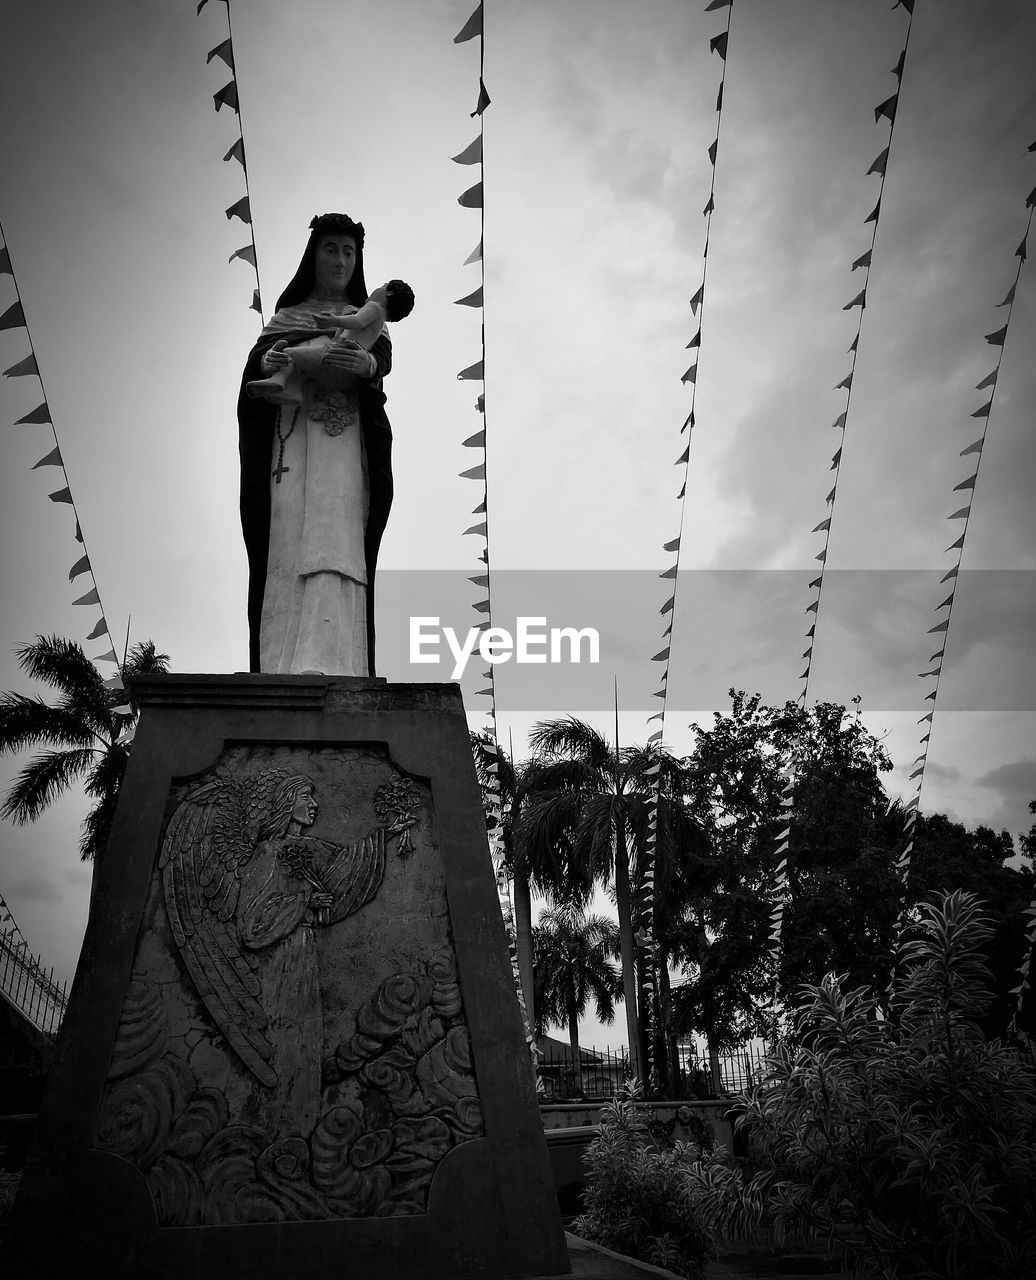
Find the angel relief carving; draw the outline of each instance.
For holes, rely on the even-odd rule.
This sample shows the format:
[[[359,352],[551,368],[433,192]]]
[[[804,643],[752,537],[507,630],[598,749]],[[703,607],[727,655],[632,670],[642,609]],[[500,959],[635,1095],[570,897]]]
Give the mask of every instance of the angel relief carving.
[[[481,1113],[452,949],[433,951],[407,971],[387,976],[326,1043],[316,931],[344,920],[374,900],[385,879],[387,846],[398,837],[402,865],[415,849],[411,833],[423,799],[412,782],[398,777],[376,789],[372,804],[384,825],[348,844],[308,835],[318,813],[314,782],[286,768],[241,778],[221,768],[185,793],[168,823],[158,863],[168,928],[198,998],[234,1061],[234,1087],[199,1070],[174,1044],[158,982],[137,968],[126,998],[95,1133],[96,1145],[131,1160],[145,1174],[162,1225],[422,1212],[434,1169],[448,1149],[481,1133]],[[200,1028],[185,1043],[208,1035]]]

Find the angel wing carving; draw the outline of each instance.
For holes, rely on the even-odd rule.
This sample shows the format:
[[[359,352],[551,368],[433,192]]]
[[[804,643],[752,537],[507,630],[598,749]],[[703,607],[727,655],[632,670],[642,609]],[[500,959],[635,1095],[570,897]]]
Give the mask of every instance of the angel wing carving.
[[[203,1004],[233,1051],[262,1084],[275,1087],[278,1078],[270,1065],[274,1050],[266,1036],[267,1018],[261,1004],[257,959],[242,949],[235,922],[242,872],[254,853],[246,787],[225,770],[192,788],[183,798],[168,824],[159,860],[167,912],[173,936]]]

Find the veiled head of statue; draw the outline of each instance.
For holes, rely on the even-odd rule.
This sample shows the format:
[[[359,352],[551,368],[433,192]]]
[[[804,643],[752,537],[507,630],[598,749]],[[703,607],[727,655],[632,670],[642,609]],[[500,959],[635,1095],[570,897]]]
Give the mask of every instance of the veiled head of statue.
[[[358,306],[367,300],[368,294],[364,276],[363,257],[364,226],[343,213],[328,213],[314,217],[310,223],[310,236],[297,271],[277,301],[277,309],[302,302],[314,293],[316,282],[316,252],[321,239],[328,236],[352,236],[356,246],[355,267],[345,293],[349,301]]]

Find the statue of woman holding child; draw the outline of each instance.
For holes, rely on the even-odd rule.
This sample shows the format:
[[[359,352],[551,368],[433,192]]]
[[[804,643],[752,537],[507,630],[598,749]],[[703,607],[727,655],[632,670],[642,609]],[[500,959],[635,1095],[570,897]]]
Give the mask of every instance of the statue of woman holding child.
[[[251,672],[374,675],[373,573],[392,498],[391,429],[384,410],[383,379],[391,369],[392,351],[384,322],[409,315],[414,295],[402,281],[394,280],[368,294],[363,271],[364,227],[342,213],[316,216],[302,261],[247,359],[238,404],[241,479],[240,512],[249,565],[248,611]]]

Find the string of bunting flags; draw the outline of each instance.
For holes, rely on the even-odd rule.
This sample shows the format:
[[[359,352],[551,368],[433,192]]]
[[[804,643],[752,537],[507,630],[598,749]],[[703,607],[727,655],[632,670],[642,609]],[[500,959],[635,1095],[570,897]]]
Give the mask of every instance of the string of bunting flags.
[[[914,843],[913,834],[917,819],[948,635],[980,466],[1022,268],[1027,257],[1027,241],[1036,204],[1036,186],[1026,197],[1028,215],[1025,232],[1014,254],[1017,261],[1015,276],[1002,301],[994,309],[1007,308],[1003,324],[984,337],[997,353],[995,367],[975,386],[985,400],[969,416],[981,424],[981,434],[960,451],[960,457],[975,460],[968,465],[969,474],[954,486],[953,493],[965,495],[965,503],[946,518],[963,522],[961,533],[945,550],[955,554],[953,562],[940,580],[940,587],[949,583],[949,593],[932,611],[937,615],[945,610],[945,616],[928,630],[928,634],[939,637],[940,648],[928,659],[933,666],[917,675],[919,679],[935,681],[922,700],[932,704],[918,722],[923,731],[909,778],[916,783],[914,794],[905,804],[904,832],[905,844],[895,864],[900,884],[900,911],[896,926],[890,991],[899,964],[903,929],[907,920],[906,889]],[[1015,1018],[1020,1010],[1030,978],[1030,960],[1036,941],[1036,903],[1035,899],[1025,913],[1028,921],[1025,953],[1019,973],[1019,984],[1009,993],[1017,998]],[[1036,153],[1036,140],[1027,149]]]
[[[15,300],[0,315],[0,330],[23,330],[30,353],[2,372],[4,377],[34,377],[39,380],[41,399],[39,405],[16,421],[15,426],[49,426],[52,446],[33,466],[33,470],[48,467],[59,468],[62,483],[48,495],[51,502],[71,508],[75,521],[75,539],[81,550],[68,572],[69,583],[86,576],[92,586],[72,602],[74,606],[97,609],[98,615],[85,640],[92,641],[107,638],[109,649],[92,658],[93,663],[113,663],[116,672],[103,682],[109,690],[125,691],[115,647],[102,606],[98,585],[83,533],[80,519],[63,458],[36,352],[28,326],[5,235],[0,227],[0,276],[9,275],[14,286]],[[128,696],[112,709],[114,713],[132,717]]]
[[[862,271],[862,288],[842,307],[847,313],[859,308],[856,332],[848,350],[851,360],[849,371],[833,389],[845,392],[844,404],[831,426],[839,433],[829,469],[834,473],[831,488],[825,499],[827,514],[810,532],[822,536],[822,549],[813,557],[819,563],[819,573],[807,584],[812,597],[805,611],[810,624],[806,633],[807,647],[802,656],[805,662],[798,699],[802,706],[806,705],[819,612],[852,394],[882,200],[913,20],[914,0],[897,0],[892,9],[902,6],[908,14],[907,28],[899,57],[891,72],[897,80],[897,90],[874,108],[875,125],[887,120],[889,128],[888,141],[867,170],[867,175],[878,175],[879,183],[875,205],[863,222],[871,225],[870,245],[851,263],[850,272]],[[783,772],[781,827],[775,839],[774,855],[777,860],[768,946],[774,969],[774,1008],[776,1004],[784,915],[790,899],[789,860],[797,770],[793,760]]]
[[[238,137],[223,157],[224,162],[235,160],[241,165],[246,194],[224,210],[229,223],[236,216],[250,229],[250,242],[233,252],[227,261],[232,264],[236,258],[250,264],[255,272],[256,281],[250,308],[262,316],[261,292],[257,262],[255,241],[250,208],[250,196],[233,47],[230,0],[222,0],[227,10],[227,37],[209,51],[206,58],[207,65],[215,58],[223,62],[230,70],[232,79],[213,95],[214,106],[217,113],[226,105],[235,115],[238,127]],[[208,0],[199,0],[196,15],[200,15]]]
[[[484,242],[485,226],[484,197],[484,114],[491,102],[484,80],[485,54],[484,11],[481,1],[453,40],[456,45],[478,38],[480,47],[478,97],[470,118],[478,118],[478,135],[451,160],[463,166],[477,166],[478,179],[457,198],[461,208],[478,210],[480,223],[479,241],[462,265],[478,264],[480,284],[454,304],[480,310],[481,359],[457,373],[458,379],[482,383],[474,408],[482,415],[482,427],[462,441],[462,447],[478,449],[481,460],[459,474],[461,478],[482,484],[482,498],[471,514],[482,518],[465,530],[463,536],[476,536],[484,544],[477,557],[485,568],[468,579],[480,593],[472,608],[481,616],[476,629],[481,632],[490,629],[492,616],[490,571],[485,388]],[[526,1039],[535,1068],[535,1043],[529,1024],[519,970],[516,933],[510,901],[502,835],[504,814],[499,782],[499,753],[494,670],[492,664],[482,674],[489,684],[476,691],[475,697],[489,697],[489,736],[482,746],[491,762],[487,765],[488,782],[484,792],[487,811],[488,840],[500,907],[505,926],[512,972],[521,1010]]]
[[[717,91],[715,136],[707,151],[711,175],[709,196],[702,213],[706,220],[702,264],[701,283],[689,302],[696,329],[685,349],[694,352],[692,363],[680,378],[682,383],[690,386],[690,407],[678,434],[688,433],[686,446],[673,465],[684,467],[681,489],[677,495],[680,511],[677,537],[662,547],[675,559],[658,577],[671,584],[671,592],[658,611],[667,622],[662,634],[663,647],[650,661],[662,664],[659,687],[652,695],[662,700],[660,709],[648,717],[647,725],[658,722],[658,728],[649,733],[647,745],[661,752],[664,735],[669,669],[682,536],[685,516],[691,440],[695,424],[695,406],[712,217],[715,210],[716,169],[722,118],[730,24],[734,0],[711,0],[703,12],[727,9],[727,27],[709,40],[710,51],[719,55],[721,65],[719,86]],[[654,779],[654,790],[648,820],[646,846],[646,868],[638,904],[640,923],[637,940],[644,953],[645,995],[648,1013],[648,1077],[651,1088],[657,1084],[657,1064],[655,1060],[657,972],[658,958],[653,926],[654,906],[654,875],[661,794],[661,761],[657,757],[646,769],[647,776]]]

